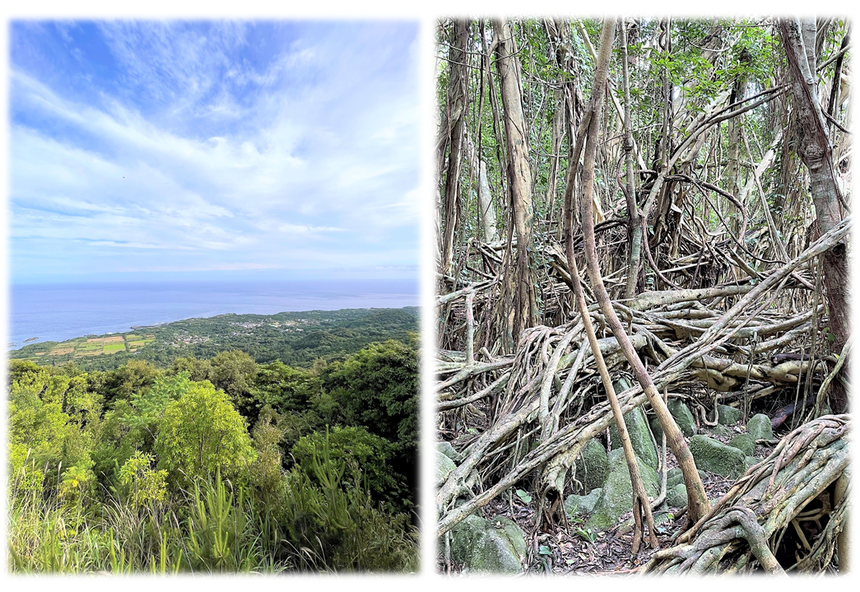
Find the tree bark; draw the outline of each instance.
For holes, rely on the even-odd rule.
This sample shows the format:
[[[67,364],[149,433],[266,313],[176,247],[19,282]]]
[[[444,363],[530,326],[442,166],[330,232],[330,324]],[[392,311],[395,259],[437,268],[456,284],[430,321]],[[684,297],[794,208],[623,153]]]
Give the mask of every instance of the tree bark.
[[[520,70],[510,24],[504,20],[493,20],[496,51],[496,66],[499,74],[504,118],[505,135],[508,159],[508,173],[510,200],[517,240],[516,271],[516,285],[514,293],[514,315],[513,332],[515,341],[524,329],[532,326],[537,315],[536,304],[531,269],[531,253],[533,211],[528,141],[523,112]]]
[[[450,72],[447,101],[447,127],[449,150],[447,173],[445,184],[444,203],[445,218],[441,251],[441,271],[448,274],[452,261],[455,232],[459,221],[459,195],[464,133],[465,127],[464,123],[466,108],[468,77],[466,46],[467,46],[469,22],[465,20],[454,21],[454,33],[449,55]]]
[[[790,74],[790,89],[795,101],[800,137],[798,144],[798,153],[810,173],[810,188],[817,217],[818,231],[823,235],[843,219],[840,204],[840,196],[832,159],[832,149],[828,137],[828,127],[819,101],[815,77],[814,30],[808,23],[803,26],[795,19],[784,19],[777,23],[786,50]],[[823,267],[826,291],[829,308],[830,329],[834,338],[831,344],[831,352],[839,355],[849,336],[849,316],[848,297],[849,273],[847,261],[847,247],[845,242],[841,242],[823,254]],[[848,412],[848,395],[841,380],[835,380],[829,396],[832,410],[836,413]],[[812,37],[811,48],[805,42]]]
[[[620,22],[621,33],[624,110],[624,147],[626,170],[626,188],[625,195],[628,212],[628,235],[629,243],[628,266],[624,298],[630,299],[636,296],[642,255],[643,227],[641,221],[641,214],[637,202],[634,178],[633,143],[631,110],[631,101],[629,89],[628,54],[626,28],[623,18]]]

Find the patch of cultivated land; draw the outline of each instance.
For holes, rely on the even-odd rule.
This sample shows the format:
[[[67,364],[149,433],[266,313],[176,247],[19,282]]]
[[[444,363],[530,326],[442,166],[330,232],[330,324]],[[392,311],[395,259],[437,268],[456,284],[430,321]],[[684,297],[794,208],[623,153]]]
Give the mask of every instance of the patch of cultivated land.
[[[115,343],[106,343],[103,350],[105,354],[115,353],[119,351],[125,351],[126,348],[124,343],[121,340],[119,343],[113,342]]]
[[[65,355],[73,353],[75,350],[75,346],[69,347],[58,347],[53,349],[48,353],[53,356],[60,355]]]

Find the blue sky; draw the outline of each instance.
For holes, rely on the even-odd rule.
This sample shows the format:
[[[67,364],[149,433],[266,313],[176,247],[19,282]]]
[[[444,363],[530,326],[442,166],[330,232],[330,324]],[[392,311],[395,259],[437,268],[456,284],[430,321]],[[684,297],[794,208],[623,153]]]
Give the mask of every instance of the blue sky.
[[[10,28],[10,277],[14,284],[97,280],[273,278],[414,278],[418,277],[420,122],[418,82],[418,24],[414,22],[268,21],[13,21]]]

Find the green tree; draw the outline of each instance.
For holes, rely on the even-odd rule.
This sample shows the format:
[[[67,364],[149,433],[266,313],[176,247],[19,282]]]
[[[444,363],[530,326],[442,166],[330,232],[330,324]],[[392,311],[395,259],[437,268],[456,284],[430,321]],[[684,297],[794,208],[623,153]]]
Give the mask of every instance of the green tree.
[[[154,384],[156,378],[160,375],[160,371],[154,366],[145,361],[137,360],[132,360],[114,371],[105,374],[105,406],[117,399],[129,400],[132,394],[143,390]]]
[[[219,352],[210,362],[211,366],[208,378],[215,387],[222,390],[229,395],[234,405],[245,416],[255,421],[262,406],[255,395],[255,378],[258,372],[258,366],[251,356],[242,351],[236,350]]]
[[[375,501],[385,502],[389,513],[408,511],[408,504],[404,506],[403,501],[406,496],[403,485],[404,478],[394,472],[390,464],[395,449],[394,445],[385,439],[371,434],[361,427],[337,427],[323,432],[315,432],[300,439],[292,449],[291,453],[299,469],[305,472],[313,479],[314,475],[310,468],[311,459],[328,445],[329,457],[332,461],[342,462],[355,469],[356,477],[364,480]],[[348,477],[344,481],[355,487],[362,487],[363,483],[356,483]]]
[[[333,364],[323,386],[339,398],[347,425],[362,425],[370,432],[405,446],[417,444],[419,372],[417,351],[398,341],[390,340],[383,343],[372,344],[351,356],[341,365]]]
[[[219,469],[225,478],[239,478],[244,475],[248,466],[256,457],[246,426],[245,419],[236,411],[229,398],[223,391],[217,390],[208,382],[194,383],[179,399],[168,404],[161,419],[154,448],[158,461],[158,468],[167,470],[172,482],[186,485],[198,478],[207,478]]]

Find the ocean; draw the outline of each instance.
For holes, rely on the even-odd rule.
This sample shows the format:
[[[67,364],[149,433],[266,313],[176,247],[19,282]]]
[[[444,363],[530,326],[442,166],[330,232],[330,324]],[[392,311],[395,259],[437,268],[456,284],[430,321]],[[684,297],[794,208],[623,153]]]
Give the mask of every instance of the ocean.
[[[61,341],[84,335],[131,331],[131,327],[171,322],[188,318],[207,317],[226,313],[249,314],[273,314],[281,312],[359,308],[398,308],[418,305],[420,298],[417,280],[315,280],[311,281],[182,282],[42,285],[11,286],[9,294],[9,348],[16,349],[33,342]],[[39,340],[25,344],[25,340],[34,337]]]

